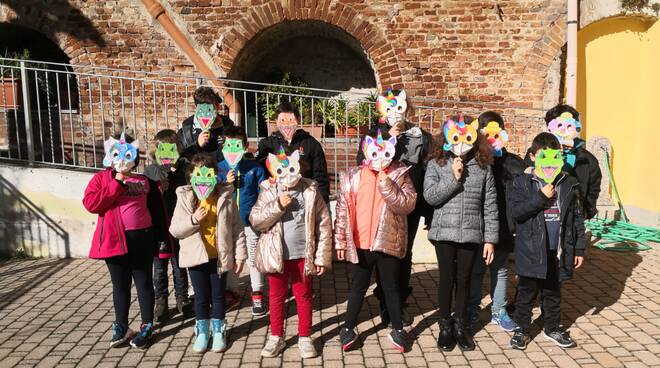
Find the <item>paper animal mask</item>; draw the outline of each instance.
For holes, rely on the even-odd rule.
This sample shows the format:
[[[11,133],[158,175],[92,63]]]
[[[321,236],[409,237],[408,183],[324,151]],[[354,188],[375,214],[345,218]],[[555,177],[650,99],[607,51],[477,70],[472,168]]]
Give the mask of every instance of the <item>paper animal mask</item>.
[[[453,152],[457,156],[462,156],[471,150],[477,140],[478,134],[478,122],[476,119],[469,124],[465,124],[463,116],[461,115],[458,122],[456,122],[450,119],[446,122],[443,128],[443,131],[446,142],[443,147],[444,150]]]
[[[174,166],[179,158],[179,154],[177,150],[177,145],[174,143],[167,143],[163,142],[158,144],[157,148],[154,154],[157,163],[162,166],[169,167]]]
[[[565,112],[548,123],[548,131],[556,136],[563,146],[573,147],[575,138],[578,136],[581,130],[581,126],[580,121],[576,120],[570,112]]]
[[[213,104],[202,103],[202,104],[197,105],[196,110],[194,115],[194,119],[193,124],[195,129],[200,129],[203,131],[207,131],[211,129],[215,120],[217,116],[217,110]]]
[[[112,137],[105,141],[104,144],[105,156],[103,160],[103,165],[106,167],[113,167],[117,172],[126,173],[130,172],[135,166],[135,161],[138,156],[139,142],[136,140],[130,143],[126,143],[124,131],[122,133],[119,140],[117,140]]]
[[[549,184],[553,182],[560,173],[564,163],[561,150],[549,149],[540,149],[535,156],[535,174]]]
[[[401,90],[399,94],[395,96],[389,87],[386,93],[387,94],[379,96],[376,102],[376,109],[380,117],[378,122],[386,123],[390,126],[393,126],[402,122],[403,122],[407,108],[406,95],[406,91]]]
[[[298,123],[293,114],[289,113],[280,113],[277,118],[277,127],[280,133],[282,134],[286,141],[290,142],[292,140],[293,136],[298,128]]]
[[[235,169],[242,158],[245,151],[243,145],[242,139],[230,138],[226,138],[223,145],[222,152],[224,158],[232,169]]]
[[[483,128],[481,130],[482,135],[486,138],[488,142],[492,147],[496,156],[501,157],[503,153],[502,149],[508,141],[508,135],[506,131],[500,127],[498,123],[494,121],[491,121]]]
[[[193,190],[197,197],[200,201],[204,201],[212,194],[217,183],[216,173],[214,169],[203,166],[201,167],[195,167],[192,172],[190,180]]]
[[[266,163],[267,168],[278,184],[286,188],[294,187],[301,179],[299,159],[300,159],[300,153],[296,150],[289,156],[285,155],[284,148],[280,146],[278,155],[276,155],[269,153]]]
[[[391,163],[395,154],[395,150],[397,139],[394,135],[386,141],[383,140],[380,129],[378,130],[377,139],[367,135],[363,143],[362,149],[365,157],[363,164],[368,166],[375,171],[381,171],[387,168]]]

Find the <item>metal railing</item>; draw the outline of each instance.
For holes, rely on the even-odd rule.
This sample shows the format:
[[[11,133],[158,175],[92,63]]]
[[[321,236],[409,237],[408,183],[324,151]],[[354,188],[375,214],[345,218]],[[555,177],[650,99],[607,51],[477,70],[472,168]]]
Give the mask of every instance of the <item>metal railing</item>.
[[[347,94],[341,91],[296,87],[223,79],[207,79],[195,76],[172,73],[168,74],[91,66],[62,64],[0,58],[0,135],[0,158],[71,167],[101,168],[103,156],[103,141],[117,132],[126,131],[141,141],[141,151],[147,151],[156,132],[164,128],[179,129],[183,120],[194,113],[193,92],[201,85],[219,86],[221,95],[230,94],[241,106],[236,123],[246,129],[252,149],[256,149],[256,142],[271,133],[274,126],[270,118],[277,105],[285,99],[297,105],[302,114],[301,125],[320,141],[326,153],[330,178],[336,188],[339,171],[354,165],[359,136],[370,127],[376,114],[373,97],[365,94]],[[446,117],[458,113],[476,115],[485,110],[494,110],[503,114],[507,123],[513,151],[520,151],[528,146],[528,142],[543,126],[540,111],[531,108],[506,106],[484,103],[422,98],[414,98],[409,120],[435,134],[439,133]]]

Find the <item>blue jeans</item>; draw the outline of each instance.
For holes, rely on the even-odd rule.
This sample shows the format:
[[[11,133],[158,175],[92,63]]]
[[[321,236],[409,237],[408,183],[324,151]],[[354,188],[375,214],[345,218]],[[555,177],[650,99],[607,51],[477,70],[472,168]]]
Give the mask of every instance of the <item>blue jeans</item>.
[[[188,276],[185,268],[180,268],[178,264],[178,257],[173,257],[169,259],[161,259],[156,256],[153,263],[153,278],[155,294],[155,298],[167,298],[169,294],[168,285],[168,263],[171,263],[173,272],[174,288],[176,296],[181,296],[188,297]]]
[[[468,309],[469,313],[478,313],[481,300],[481,293],[484,276],[488,267],[491,276],[490,291],[492,301],[491,314],[499,313],[506,306],[508,274],[507,260],[510,253],[505,251],[497,251],[497,245],[491,265],[487,266],[482,256],[483,252],[483,244],[479,247],[472,273],[470,291],[468,301]]]

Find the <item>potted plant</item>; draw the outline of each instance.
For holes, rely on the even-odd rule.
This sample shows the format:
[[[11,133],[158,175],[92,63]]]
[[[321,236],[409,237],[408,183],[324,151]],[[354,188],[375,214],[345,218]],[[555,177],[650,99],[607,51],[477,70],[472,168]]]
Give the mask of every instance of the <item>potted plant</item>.
[[[12,60],[3,60],[0,62],[1,76],[0,84],[2,88],[0,96],[0,107],[7,109],[19,109],[22,105],[22,98],[20,72],[20,59],[29,59],[30,55],[29,50],[25,49],[19,53],[18,52],[10,53],[5,50],[3,58]]]
[[[348,101],[342,98],[334,98],[325,102],[325,104],[317,103],[317,107],[320,115],[325,117],[325,123],[334,128],[335,137],[357,137],[366,133],[369,125],[370,107],[372,116],[374,114],[371,96],[364,101]]]

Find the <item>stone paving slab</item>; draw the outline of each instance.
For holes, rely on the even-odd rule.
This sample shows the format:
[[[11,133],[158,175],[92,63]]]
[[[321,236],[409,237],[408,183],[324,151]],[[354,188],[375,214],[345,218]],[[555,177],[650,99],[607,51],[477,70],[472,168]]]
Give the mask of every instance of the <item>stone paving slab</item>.
[[[113,319],[111,285],[104,262],[92,260],[0,260],[0,367],[148,367],[173,366],[186,367],[211,366],[234,367],[341,367],[446,367],[450,366],[501,367],[643,367],[660,366],[660,251],[657,246],[653,250],[641,253],[615,253],[591,249],[586,265],[563,289],[562,320],[580,346],[564,351],[537,334],[525,352],[508,348],[510,334],[488,323],[490,297],[483,296],[482,323],[476,327],[477,350],[470,352],[440,352],[435,345],[438,331],[436,307],[438,271],[435,264],[416,264],[412,279],[414,290],[408,311],[416,317],[410,331],[416,338],[410,352],[401,354],[392,349],[387,339],[387,330],[379,328],[378,303],[372,295],[366,299],[358,328],[362,338],[361,349],[342,354],[337,336],[346,308],[349,280],[346,263],[337,263],[332,271],[314,282],[313,337],[321,354],[318,358],[301,361],[296,345],[296,322],[295,303],[290,300],[287,305],[289,317],[286,324],[287,348],[280,358],[262,359],[259,354],[268,333],[268,316],[254,318],[249,311],[248,275],[242,275],[243,295],[241,308],[228,313],[230,347],[225,353],[197,355],[191,351],[194,319],[177,315],[158,329],[151,346],[143,351],[125,346],[109,350],[110,326]],[[130,319],[133,329],[139,326],[137,303],[134,291]],[[485,296],[488,285],[486,280],[483,291]],[[172,295],[169,305],[175,305]]]

